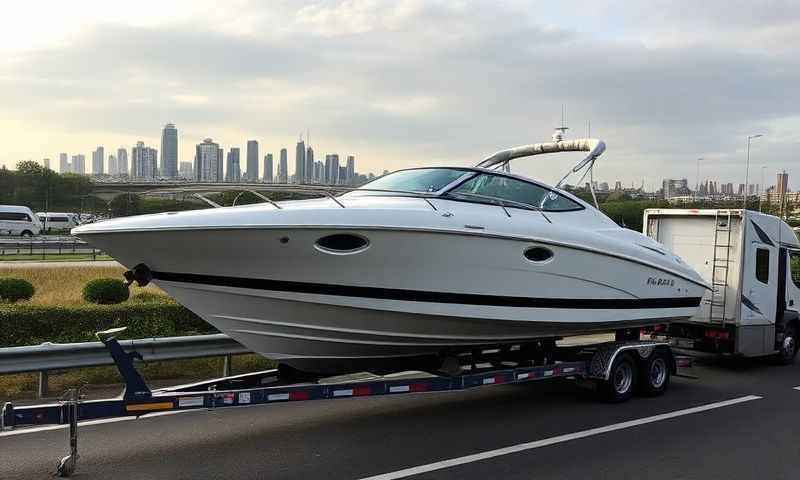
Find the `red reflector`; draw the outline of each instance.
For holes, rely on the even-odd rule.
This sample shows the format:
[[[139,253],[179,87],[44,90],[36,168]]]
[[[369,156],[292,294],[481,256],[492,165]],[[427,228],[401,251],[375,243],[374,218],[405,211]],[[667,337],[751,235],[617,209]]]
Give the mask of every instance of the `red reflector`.
[[[428,391],[428,386],[425,384],[418,383],[416,384],[411,384],[409,390],[412,392],[421,392]]]
[[[353,396],[362,396],[371,395],[371,389],[368,387],[358,387],[353,389]]]
[[[309,392],[300,391],[296,391],[294,392],[290,392],[289,395],[289,400],[307,400],[311,397]]]

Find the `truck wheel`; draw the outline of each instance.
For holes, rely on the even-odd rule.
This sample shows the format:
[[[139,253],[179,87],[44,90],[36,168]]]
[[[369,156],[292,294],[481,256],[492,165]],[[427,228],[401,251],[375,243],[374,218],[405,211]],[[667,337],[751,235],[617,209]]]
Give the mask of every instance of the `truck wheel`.
[[[669,386],[671,373],[670,370],[670,360],[668,355],[663,349],[655,349],[648,358],[642,360],[639,381],[640,392],[646,396],[658,396],[664,393]]]
[[[637,370],[635,362],[629,353],[622,353],[617,356],[612,365],[609,374],[609,379],[601,383],[598,390],[604,400],[611,403],[618,403],[626,401],[632,397],[635,391],[637,376]]]
[[[787,326],[783,340],[780,345],[779,350],[775,357],[777,362],[782,365],[789,365],[793,363],[796,356],[798,348],[797,341],[797,331],[795,327],[791,326]]]
[[[28,230],[25,230],[21,232],[20,236],[23,237],[29,238],[33,236],[32,232]]]

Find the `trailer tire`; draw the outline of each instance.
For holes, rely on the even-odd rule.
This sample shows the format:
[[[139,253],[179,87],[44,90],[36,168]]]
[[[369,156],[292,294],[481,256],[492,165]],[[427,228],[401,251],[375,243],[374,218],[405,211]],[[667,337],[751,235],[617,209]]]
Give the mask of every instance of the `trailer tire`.
[[[667,389],[670,383],[671,371],[671,360],[669,354],[664,349],[656,348],[649,357],[642,359],[639,380],[639,385],[640,393],[645,396],[653,397],[662,395]]]
[[[601,382],[598,389],[602,399],[610,403],[620,403],[629,400],[633,395],[636,389],[637,379],[637,365],[632,356],[628,352],[623,352],[618,355],[613,362],[609,372],[609,379]]]
[[[789,365],[793,363],[798,351],[798,345],[797,330],[794,325],[787,326],[784,334],[784,338],[779,347],[778,352],[775,357],[776,362],[781,365]]]

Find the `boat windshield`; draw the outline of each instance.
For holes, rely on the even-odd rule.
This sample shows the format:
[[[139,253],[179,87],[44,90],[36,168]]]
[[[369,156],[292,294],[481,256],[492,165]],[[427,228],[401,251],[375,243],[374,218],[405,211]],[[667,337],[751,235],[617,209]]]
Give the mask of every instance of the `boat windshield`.
[[[496,174],[480,174],[447,192],[447,195],[463,198],[465,200],[490,203],[508,202],[508,206],[525,206],[546,211],[564,211],[579,210],[583,208],[580,204],[558,193],[536,184]]]
[[[453,168],[421,168],[417,169],[401,170],[383,176],[361,187],[367,190],[393,190],[413,192],[432,193],[440,190],[463,176],[473,174],[469,170]]]

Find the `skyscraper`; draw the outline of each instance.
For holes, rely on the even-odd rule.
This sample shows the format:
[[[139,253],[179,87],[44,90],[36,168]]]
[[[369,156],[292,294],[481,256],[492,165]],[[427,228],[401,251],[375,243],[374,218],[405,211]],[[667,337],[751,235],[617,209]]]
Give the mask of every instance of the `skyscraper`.
[[[296,146],[295,176],[295,183],[301,184],[306,182],[305,181],[306,176],[305,171],[306,166],[305,161],[306,151],[304,142],[301,137]]]
[[[778,199],[782,199],[785,194],[788,190],[788,174],[784,171],[777,174],[776,193]]]
[[[197,145],[193,172],[195,180],[201,182],[219,182],[221,179],[220,175],[222,160],[222,150],[216,142],[215,144],[211,138],[205,138],[203,142]]]
[[[44,158],[43,160],[43,164],[44,168],[49,170],[51,167],[49,158]]]
[[[339,184],[339,158],[338,154],[330,154],[326,156],[326,183],[333,185]]]
[[[223,161],[224,157],[223,152],[223,151],[222,147],[218,148],[218,154],[217,159],[218,157],[217,166],[217,172],[216,179],[218,179],[214,181],[222,182],[224,178],[223,173]]]
[[[150,147],[145,146],[143,141],[138,141],[135,147],[132,148],[131,157],[131,175],[133,179],[146,181],[155,180],[158,176],[158,162],[157,160],[158,154],[157,150]]]
[[[259,148],[257,140],[248,140],[247,143],[247,152],[246,150],[247,158],[245,180],[249,182],[259,182]]]
[[[286,148],[282,148],[280,151],[279,177],[278,182],[284,184],[288,183],[288,153]]]
[[[85,162],[85,155],[82,154],[72,155],[71,169],[72,173],[75,173],[81,175],[86,175]]]
[[[68,155],[67,153],[60,153],[59,156],[59,172],[63,174],[65,173],[69,173],[71,169],[70,166]]]
[[[264,183],[271,183],[274,181],[273,166],[273,156],[271,152],[264,156],[263,175],[264,173],[263,180]]]
[[[164,126],[162,131],[161,144],[161,162],[160,171],[162,176],[169,178],[176,178],[178,175],[178,141],[177,130],[174,124],[169,123]]]
[[[111,153],[108,157],[108,173],[109,175],[114,176],[118,175],[118,165],[116,157],[112,154]]]
[[[306,150],[305,167],[305,183],[315,183],[316,181],[315,173],[314,168],[314,153],[313,148],[309,145]]]
[[[346,170],[346,179],[345,183],[348,185],[353,185],[355,176],[355,159],[354,155],[350,155],[347,157]]]
[[[232,147],[229,151],[227,155],[226,174],[225,181],[230,182],[241,182],[240,155],[240,149],[237,147]]]
[[[117,174],[123,176],[128,176],[130,172],[129,173],[128,160],[128,154],[127,149],[123,147],[119,147],[117,151]]]
[[[95,175],[100,175],[104,174],[104,147],[98,146],[96,150],[92,154],[92,173]]]
[[[194,179],[192,164],[191,162],[187,162],[181,161],[179,164],[179,177],[188,180]]]

